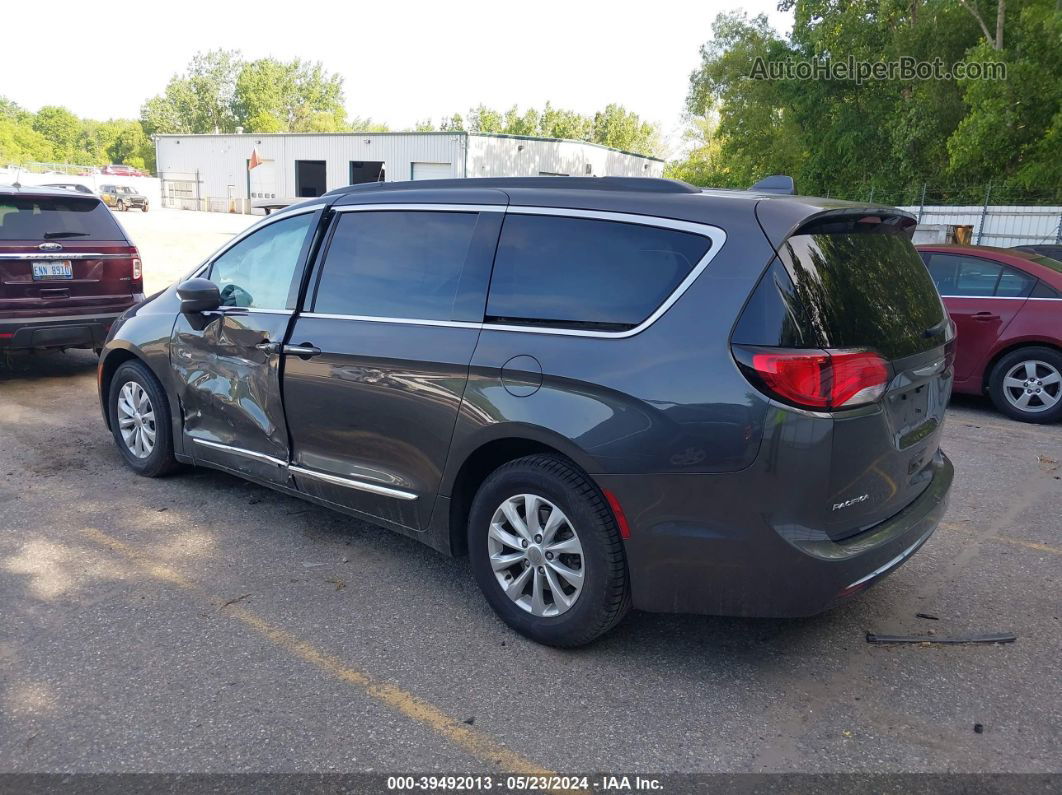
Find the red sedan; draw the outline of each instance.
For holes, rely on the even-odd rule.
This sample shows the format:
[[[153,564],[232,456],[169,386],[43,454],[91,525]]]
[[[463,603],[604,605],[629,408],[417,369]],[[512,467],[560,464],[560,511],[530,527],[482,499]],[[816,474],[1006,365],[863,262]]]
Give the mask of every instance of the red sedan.
[[[918,250],[927,265],[958,332],[954,387],[956,393],[988,394],[1000,411],[1025,422],[1046,423],[1062,419],[1062,262],[1019,250],[967,245],[919,245]]]

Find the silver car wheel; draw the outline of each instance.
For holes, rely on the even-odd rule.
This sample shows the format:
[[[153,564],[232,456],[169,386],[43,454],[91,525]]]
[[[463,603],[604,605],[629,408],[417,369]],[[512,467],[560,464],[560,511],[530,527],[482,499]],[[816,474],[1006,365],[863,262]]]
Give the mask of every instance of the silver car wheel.
[[[1041,360],[1029,360],[1018,363],[1009,369],[1003,379],[1003,393],[1008,403],[1022,412],[1039,413],[1052,409],[1062,398],[1062,375],[1056,367]]]
[[[498,583],[509,598],[522,609],[537,617],[553,617],[564,613],[575,604],[582,590],[585,574],[585,557],[575,528],[560,508],[542,497],[531,494],[521,494],[508,498],[494,511],[487,537],[489,560]]]
[[[117,401],[117,419],[122,437],[128,450],[138,458],[147,458],[153,451],[156,438],[155,416],[149,396],[140,384],[134,381],[129,381],[121,388]]]

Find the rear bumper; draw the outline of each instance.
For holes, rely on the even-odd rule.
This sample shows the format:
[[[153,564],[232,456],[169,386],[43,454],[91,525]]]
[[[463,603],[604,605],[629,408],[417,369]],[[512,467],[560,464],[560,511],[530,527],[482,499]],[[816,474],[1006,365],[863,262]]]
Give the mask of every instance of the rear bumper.
[[[785,539],[756,511],[755,498],[734,481],[741,475],[598,476],[598,483],[617,494],[632,528],[626,547],[634,607],[648,611],[772,617],[797,617],[817,614],[858,593],[903,564],[932,534],[945,512],[955,469],[948,458],[940,451],[932,463],[932,480],[923,493],[900,513],[860,534],[842,541]]]
[[[96,348],[102,347],[112,324],[124,310],[77,315],[63,315],[48,317],[6,319],[0,316],[0,349]]]

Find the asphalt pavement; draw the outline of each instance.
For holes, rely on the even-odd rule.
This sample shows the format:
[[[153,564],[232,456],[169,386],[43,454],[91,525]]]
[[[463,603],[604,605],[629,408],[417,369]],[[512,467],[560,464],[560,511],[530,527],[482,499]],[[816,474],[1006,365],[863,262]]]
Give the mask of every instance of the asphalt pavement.
[[[958,469],[949,512],[942,527],[905,566],[852,602],[823,616],[798,621],[636,614],[591,647],[570,651],[547,649],[518,637],[493,616],[472,581],[466,561],[446,559],[417,542],[213,471],[191,470],[160,480],[141,479],[124,467],[99,414],[93,354],[74,350],[0,362],[0,771],[313,772],[869,771],[1062,772],[1062,576],[1062,425],[1043,427],[1010,422],[983,401],[957,398],[947,416],[944,445]],[[867,633],[955,635],[1007,631],[1019,636],[1013,644],[874,646],[864,639]]]

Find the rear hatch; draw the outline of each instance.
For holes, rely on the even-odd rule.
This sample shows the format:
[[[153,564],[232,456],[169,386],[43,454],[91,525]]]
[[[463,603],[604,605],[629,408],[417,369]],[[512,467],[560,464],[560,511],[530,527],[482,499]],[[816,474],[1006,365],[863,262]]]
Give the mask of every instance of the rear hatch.
[[[831,215],[827,220],[810,222],[786,239],[743,310],[732,339],[735,358],[753,385],[781,403],[807,410],[830,423],[830,462],[814,462],[828,474],[820,490],[809,493],[800,513],[801,524],[824,530],[835,541],[854,535],[900,512],[928,487],[951,386],[954,330],[928,272],[909,239],[911,218],[878,214]]]
[[[138,253],[104,204],[94,196],[17,193],[0,195],[0,317],[8,319],[120,311],[133,303],[133,296],[143,292],[141,265]]]

